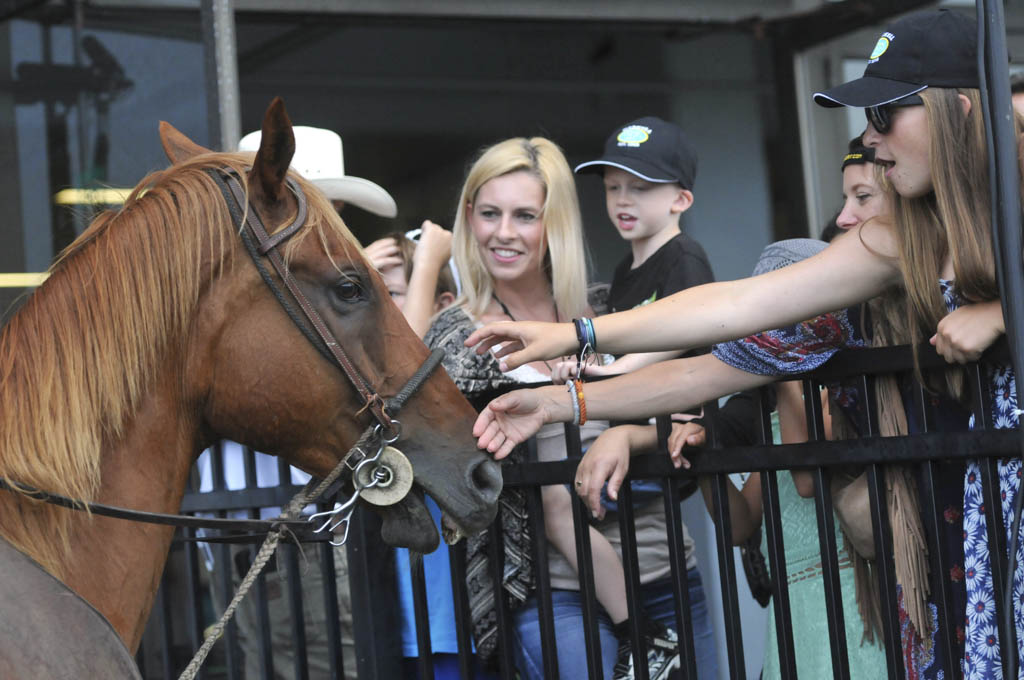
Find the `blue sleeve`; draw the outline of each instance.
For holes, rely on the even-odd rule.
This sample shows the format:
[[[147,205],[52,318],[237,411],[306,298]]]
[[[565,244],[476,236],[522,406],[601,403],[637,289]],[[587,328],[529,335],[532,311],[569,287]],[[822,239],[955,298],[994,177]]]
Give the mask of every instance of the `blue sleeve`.
[[[767,331],[736,340],[715,345],[712,350],[713,355],[729,365],[753,374],[771,376],[785,376],[817,369],[829,360],[839,350],[866,346],[863,339],[857,334],[846,310],[823,315],[785,328]]]

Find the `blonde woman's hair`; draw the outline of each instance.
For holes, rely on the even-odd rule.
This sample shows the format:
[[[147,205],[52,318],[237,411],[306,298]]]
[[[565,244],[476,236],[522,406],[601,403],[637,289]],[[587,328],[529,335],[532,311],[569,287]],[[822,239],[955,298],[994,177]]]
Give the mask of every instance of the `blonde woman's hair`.
[[[486,148],[469,169],[460,195],[453,226],[453,257],[462,283],[462,296],[454,303],[464,306],[471,316],[478,317],[484,313],[492,297],[493,283],[469,223],[469,212],[481,187],[488,181],[514,172],[525,171],[537,179],[544,189],[545,196],[542,215],[547,251],[542,266],[550,284],[560,318],[566,319],[582,315],[586,307],[587,255],[582,233],[582,223],[573,175],[564,155],[558,146],[545,137],[508,139]]]
[[[951,258],[955,276],[955,292],[971,303],[998,299],[999,292],[995,277],[992,247],[987,144],[980,97],[978,89],[929,88],[920,93],[924,103],[930,131],[929,153],[933,191],[924,196],[908,198],[893,194],[893,217],[906,296],[908,335],[916,356],[918,343],[933,333],[939,322],[948,313],[938,283],[940,268],[947,255]],[[961,379],[946,380],[955,395],[959,396]],[[970,111],[965,115],[960,94],[970,101]],[[1022,120],[1016,116],[1018,137]]]

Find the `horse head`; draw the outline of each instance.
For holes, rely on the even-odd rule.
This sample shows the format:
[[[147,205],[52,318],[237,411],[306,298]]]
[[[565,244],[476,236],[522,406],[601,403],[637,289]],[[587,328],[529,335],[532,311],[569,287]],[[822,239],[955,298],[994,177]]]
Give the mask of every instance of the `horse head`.
[[[372,421],[367,405],[337,366],[314,347],[271,292],[236,236],[233,242],[212,250],[208,267],[220,273],[206,291],[187,351],[191,391],[201,414],[201,446],[226,437],[280,457],[315,476],[326,476]],[[385,398],[395,395],[430,355],[392,301],[380,276],[367,262],[360,247],[325,197],[315,187],[288,169],[294,150],[294,136],[284,107],[278,98],[266,111],[260,147],[255,155],[211,154],[166,123],[161,123],[161,141],[174,165],[214,165],[218,170],[233,169],[248,196],[248,208],[255,211],[271,235],[296,221],[300,202],[289,181],[305,196],[307,214],[304,223],[282,244],[286,269],[370,389]],[[400,437],[393,445],[406,454],[414,473],[414,491],[397,504],[378,509],[383,517],[382,538],[389,544],[428,553],[437,547],[439,536],[421,495],[429,492],[445,513],[446,540],[481,530],[493,520],[502,483],[499,466],[478,450],[470,433],[476,413],[443,370],[435,370],[398,414]]]

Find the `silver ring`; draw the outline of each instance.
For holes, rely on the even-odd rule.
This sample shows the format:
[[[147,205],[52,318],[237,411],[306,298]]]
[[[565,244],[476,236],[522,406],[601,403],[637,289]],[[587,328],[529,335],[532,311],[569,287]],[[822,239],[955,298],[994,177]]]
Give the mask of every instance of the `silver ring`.
[[[575,483],[576,487],[578,488],[582,486],[582,481],[580,480],[576,480]]]

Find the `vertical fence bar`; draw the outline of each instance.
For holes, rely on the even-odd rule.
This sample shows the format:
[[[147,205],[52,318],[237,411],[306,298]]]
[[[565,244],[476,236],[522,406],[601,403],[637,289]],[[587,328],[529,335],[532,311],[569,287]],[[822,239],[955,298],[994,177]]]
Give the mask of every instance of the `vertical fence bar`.
[[[503,589],[504,555],[503,538],[501,528],[502,524],[500,515],[502,511],[499,506],[499,515],[489,530],[489,562],[492,568],[492,582],[494,586],[494,605],[496,613],[498,642],[497,651],[499,658],[500,677],[504,680],[512,680],[516,677],[513,649],[513,641],[510,628],[512,624],[510,620],[511,614]]]
[[[287,578],[288,602],[291,621],[291,643],[294,654],[293,659],[293,667],[294,677],[300,680],[308,680],[309,676],[307,640],[305,625],[303,593],[296,545],[289,543],[279,545],[278,550],[279,574],[282,566]]]
[[[590,536],[590,527],[587,517],[589,511],[578,494],[572,492],[572,517],[576,542],[577,569],[583,618],[583,628],[588,678],[592,680],[600,680],[603,676],[601,646],[598,619],[598,606],[595,595],[596,591]],[[566,423],[565,430],[567,456],[571,459],[582,459],[582,450],[579,427]]]
[[[165,572],[156,594],[154,609],[161,623],[160,628],[161,666],[164,678],[175,678],[175,672],[173,654],[173,623],[170,610],[167,604],[167,580]]]
[[[797,679],[796,656],[788,588],[788,571],[786,563],[777,474],[774,470],[761,472],[763,519],[765,530],[765,540],[771,570],[773,591],[772,598],[774,611],[780,670],[782,677],[791,680]],[[758,439],[763,446],[773,439],[766,387],[757,392],[757,401],[759,417]]]
[[[231,555],[231,545],[227,543],[220,543],[210,547],[214,560],[214,569],[210,577],[212,591],[219,591],[222,600],[221,605],[225,607],[230,602],[233,591],[232,573],[234,566]],[[224,634],[225,656],[228,680],[242,680],[244,669],[243,660],[239,644],[237,624],[233,616],[228,622]],[[227,488],[223,456],[223,441],[210,448],[210,466],[213,491],[223,491]],[[216,513],[218,517],[226,517],[228,512],[221,510]],[[221,612],[217,612],[218,618]]]
[[[681,496],[677,479],[667,477],[664,481],[663,497],[666,518],[667,536],[676,618],[676,626],[680,657],[680,669],[684,680],[697,680],[696,654],[693,634],[692,617],[689,594],[689,582],[682,527]],[[656,419],[660,455],[668,456],[668,438],[671,431],[671,422],[668,416],[662,416]]]
[[[889,677],[898,680],[906,677],[901,648],[901,637],[897,606],[897,594],[892,552],[891,528],[888,519],[887,497],[884,479],[884,468],[875,462],[867,466],[869,501],[871,508],[871,517],[876,553],[875,568],[878,581],[882,621],[882,634],[885,645],[886,663]],[[877,416],[877,400],[874,388],[874,380],[868,376],[860,376],[860,390],[868,402],[865,410],[866,430],[864,436],[874,436],[878,435]]]
[[[434,674],[427,588],[423,558],[410,552],[409,557],[416,634],[418,655],[417,663],[420,676],[420,680],[434,680]]]
[[[542,662],[546,678],[559,678],[558,661],[556,645],[546,535],[541,486],[530,486],[524,490],[526,495],[528,519],[532,534],[534,562],[534,572],[536,587],[536,597],[541,638]],[[527,440],[528,452],[528,461],[537,462],[537,445],[535,437]]]
[[[922,487],[918,491],[930,555],[932,599],[936,605],[940,622],[939,642],[950,673],[959,678],[959,646],[957,642],[957,627],[963,620],[964,612],[954,612],[951,588],[948,576],[950,567],[944,549],[947,542],[941,529],[943,510],[936,501],[939,484],[939,471],[934,461],[927,461],[920,466]],[[936,424],[933,412],[927,405],[929,399],[923,386],[916,379],[912,395],[913,406],[918,415],[923,433],[933,431]]]
[[[399,629],[396,613],[392,606],[392,598],[395,588],[392,570],[383,568],[379,557],[374,554],[379,542],[381,521],[374,513],[357,511],[353,514],[346,545],[348,562],[352,611],[360,614],[361,624],[353,627],[357,672],[359,678],[369,680],[401,677],[400,659],[394,644],[394,636]]]
[[[186,605],[187,610],[190,614],[186,619],[186,625],[188,636],[192,649],[197,649],[203,644],[203,623],[201,601],[201,585],[199,581],[199,572],[197,550],[197,544],[192,540],[195,536],[195,529],[182,527],[181,532],[185,539],[183,545]],[[197,678],[202,679],[204,675],[201,668]]]
[[[469,612],[468,595],[465,576],[466,572],[466,541],[461,541],[457,544],[449,547],[449,562],[457,643],[459,670],[461,680],[471,680],[473,671],[473,664],[472,643],[470,635],[471,623]]]
[[[639,579],[639,566],[636,541],[631,481],[628,476],[618,493],[617,505],[619,520],[621,545],[628,609],[631,624],[630,640],[634,665],[634,677],[638,680],[648,680],[649,674],[643,619],[646,615],[639,605],[642,601]]]
[[[712,477],[711,485],[715,532],[721,582],[723,615],[725,620],[726,644],[730,667],[730,679],[742,680],[746,677],[736,579],[736,572],[733,553],[731,519],[728,504],[728,491],[726,485],[732,483],[725,474],[717,474]]]
[[[923,489],[919,489],[919,494],[930,556],[932,599],[936,605],[941,623],[938,640],[951,673],[955,678],[959,675],[955,670],[958,666],[958,645],[956,639],[956,622],[959,617],[955,616],[949,577],[951,566],[946,558],[944,548],[945,540],[942,534],[941,527],[943,509],[938,504],[936,498],[938,486],[938,470],[935,461],[926,461],[921,467]]]
[[[715,474],[711,480],[712,510],[718,555],[721,585],[723,615],[725,626],[727,653],[730,666],[730,677],[734,680],[743,680],[746,676],[738,598],[732,536],[731,518],[728,502],[729,497],[726,485],[732,483],[725,474]],[[720,449],[719,431],[717,426],[718,404],[713,402],[704,406],[706,422],[710,424],[707,434],[711,449]]]
[[[838,680],[849,680],[850,674],[845,623],[842,601],[842,593],[837,555],[838,549],[829,476],[823,466],[815,469],[815,501],[826,608],[833,675]],[[824,422],[820,396],[816,384],[810,380],[803,380],[803,388],[807,430],[810,440],[821,441],[825,439]]]
[[[322,588],[325,606],[325,625],[327,636],[328,669],[330,678],[344,678],[344,669],[343,648],[341,638],[341,630],[336,569],[334,547],[327,543],[321,543],[317,546],[318,552],[318,562],[323,575]],[[318,511],[325,511],[331,508],[331,504],[321,503],[318,507]]]

